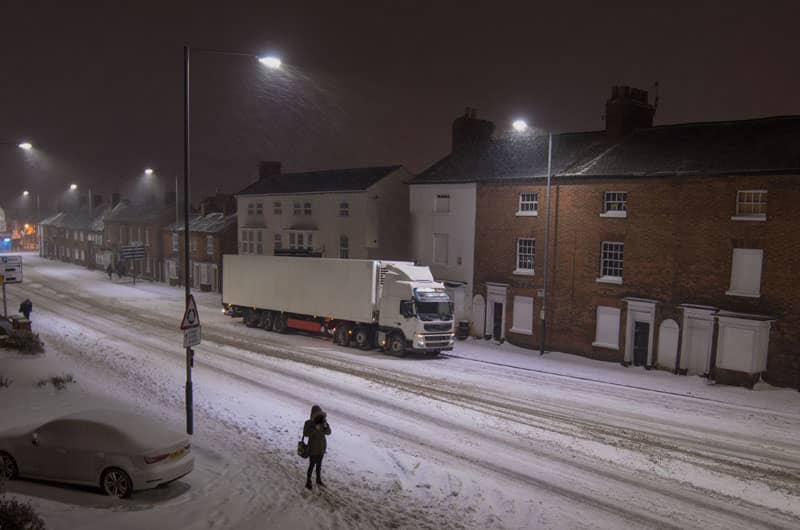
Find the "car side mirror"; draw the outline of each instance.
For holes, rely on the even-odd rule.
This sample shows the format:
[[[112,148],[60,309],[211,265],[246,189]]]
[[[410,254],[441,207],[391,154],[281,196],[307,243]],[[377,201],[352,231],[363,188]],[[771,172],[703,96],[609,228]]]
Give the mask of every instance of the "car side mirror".
[[[37,445],[39,444],[39,440],[38,433],[34,432],[31,436],[31,441],[32,445]]]

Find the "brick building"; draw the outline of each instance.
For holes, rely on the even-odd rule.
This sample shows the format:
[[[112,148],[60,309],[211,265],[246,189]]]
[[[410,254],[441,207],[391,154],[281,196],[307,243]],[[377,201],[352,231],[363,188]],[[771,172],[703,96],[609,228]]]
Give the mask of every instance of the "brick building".
[[[95,198],[96,206],[91,207],[87,206],[59,212],[44,219],[39,223],[40,243],[40,255],[50,258],[82,265],[92,269],[98,266],[97,256],[102,254],[103,243],[102,233],[98,231],[98,226],[102,227],[104,216],[110,209],[108,204],[101,204],[99,198]]]
[[[190,279],[192,287],[197,290],[222,292],[222,255],[237,253],[237,218],[235,213],[214,212],[206,214],[192,214],[189,227],[190,233]],[[183,221],[166,226],[162,231],[162,251],[164,258],[163,269],[166,273],[166,281],[173,285],[183,284],[181,277],[184,270],[184,240],[185,227]]]
[[[554,135],[547,290],[547,348],[682,373],[708,375],[721,382],[752,384],[762,372],[768,382],[800,387],[800,309],[794,301],[800,293],[795,277],[800,269],[797,202],[800,198],[800,117],[781,117],[739,121],[652,126],[653,107],[648,104],[646,92],[616,86],[606,109],[606,130]],[[546,136],[483,141],[452,153],[413,181],[421,189],[430,186],[475,186],[474,292],[471,316],[474,331],[532,348],[541,346],[540,313],[542,303],[547,151]]]

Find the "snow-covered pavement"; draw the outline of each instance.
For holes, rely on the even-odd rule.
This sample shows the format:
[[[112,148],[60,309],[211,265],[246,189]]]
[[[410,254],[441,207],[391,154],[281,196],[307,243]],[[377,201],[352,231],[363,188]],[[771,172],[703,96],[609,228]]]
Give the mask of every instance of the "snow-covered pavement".
[[[475,339],[457,343],[453,356],[397,358],[336,346],[318,337],[276,334],[248,328],[220,313],[220,295],[197,293],[204,342],[195,351],[195,472],[168,487],[136,494],[128,501],[111,500],[91,490],[27,481],[11,482],[9,492],[29,498],[52,528],[794,528],[800,525],[800,393],[761,385],[755,390],[707,385],[703,379],[629,368],[553,352],[541,358],[538,353]],[[24,296],[34,301],[33,323],[46,343],[47,353],[35,358],[0,351],[0,372],[14,382],[0,391],[0,410],[4,427],[87,407],[135,408],[183,429],[185,362],[178,325],[183,311],[183,290],[156,284],[110,282],[104,274],[25,254],[25,284],[8,286],[9,308],[15,309]],[[303,488],[305,463],[293,453],[304,420],[314,402],[326,408],[333,431],[322,470],[329,490],[309,493]],[[35,387],[36,380],[63,372],[73,373],[77,382],[61,392]]]

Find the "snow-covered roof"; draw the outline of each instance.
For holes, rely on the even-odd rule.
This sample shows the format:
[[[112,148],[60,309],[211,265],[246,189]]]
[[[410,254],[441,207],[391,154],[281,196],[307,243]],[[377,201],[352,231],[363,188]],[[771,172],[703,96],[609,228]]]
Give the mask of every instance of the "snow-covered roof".
[[[403,166],[397,165],[389,166],[337,169],[295,173],[286,173],[273,176],[255,182],[239,192],[236,196],[249,195],[275,195],[305,193],[363,191]]]
[[[59,212],[46,218],[40,222],[40,225],[77,230],[98,231],[102,231],[104,226],[103,219],[111,207],[106,204],[90,208],[85,206],[78,210],[71,211]]]
[[[190,232],[217,233],[232,225],[236,225],[237,219],[236,214],[226,215],[220,212],[213,212],[203,216],[195,214],[190,214],[190,219],[189,228]],[[172,223],[164,228],[168,231],[184,231],[184,221],[182,221]]]

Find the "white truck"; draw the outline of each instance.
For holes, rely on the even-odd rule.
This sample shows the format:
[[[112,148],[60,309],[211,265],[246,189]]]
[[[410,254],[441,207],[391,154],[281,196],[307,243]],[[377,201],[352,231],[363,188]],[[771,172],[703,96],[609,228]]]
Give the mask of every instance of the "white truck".
[[[408,262],[249,255],[224,255],[223,260],[223,311],[232,316],[241,316],[247,326],[283,333],[291,329],[327,334],[338,344],[366,349],[377,347],[400,357],[408,351],[436,353],[453,349],[453,305],[443,285],[434,281],[429,268]]]

